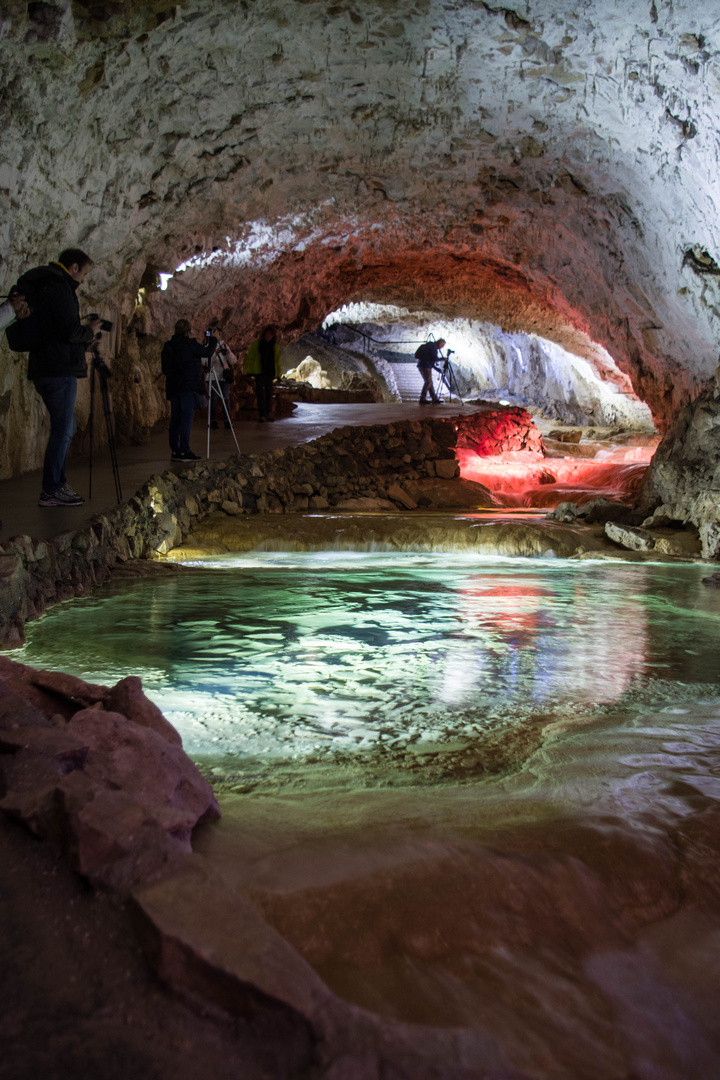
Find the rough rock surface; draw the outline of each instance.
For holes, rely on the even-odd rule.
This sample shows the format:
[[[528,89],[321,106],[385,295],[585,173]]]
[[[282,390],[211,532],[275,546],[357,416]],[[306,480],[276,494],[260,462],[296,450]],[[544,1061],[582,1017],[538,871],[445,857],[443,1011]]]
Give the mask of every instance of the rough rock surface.
[[[79,872],[95,884],[124,895],[140,883],[165,873],[189,852],[191,831],[198,822],[219,817],[219,808],[210,787],[183,751],[179,737],[165,720],[160,726],[156,707],[143,696],[139,681],[122,680],[114,689],[89,685],[60,673],[41,672],[0,657],[0,810],[24,823],[38,835],[58,842]],[[111,709],[124,701],[135,720]]]
[[[720,397],[715,390],[702,395],[681,411],[675,423],[662,440],[653,458],[639,498],[640,505],[652,513],[652,520],[661,524],[666,521],[689,522],[699,529],[704,558],[717,558],[720,553]]]
[[[543,455],[544,451],[542,438],[530,414],[523,408],[504,408],[478,412],[467,418],[463,418],[458,421],[458,449],[469,449],[481,457],[495,456],[503,453],[522,451]]]
[[[102,310],[119,327],[110,345],[120,358],[117,398],[151,390],[152,373],[141,353],[154,350],[177,316],[191,315],[200,331],[214,315],[224,323],[232,344],[242,347],[266,321],[278,323],[285,339],[313,326],[347,299],[383,300],[488,321],[507,329],[539,334],[583,354],[601,342],[664,424],[715,369],[718,326],[716,288],[720,232],[714,195],[718,28],[703,4],[682,0],[670,4],[618,5],[615,1],[529,0],[519,9],[488,4],[449,5],[433,0],[411,10],[375,0],[356,11],[346,6],[280,1],[271,7],[199,0],[181,4],[25,4],[10,0],[0,14],[0,66],[4,159],[0,189],[0,252],[7,286],[24,269],[79,241],[99,262],[86,291],[86,308]],[[39,463],[43,409],[5,351],[1,393],[6,467],[16,472]],[[136,344],[128,333],[141,288]],[[161,292],[157,276],[182,267]]]

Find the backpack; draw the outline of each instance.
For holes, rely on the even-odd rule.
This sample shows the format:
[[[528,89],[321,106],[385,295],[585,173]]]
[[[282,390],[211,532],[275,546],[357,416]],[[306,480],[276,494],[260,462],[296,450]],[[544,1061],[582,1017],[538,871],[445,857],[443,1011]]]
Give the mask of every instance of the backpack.
[[[36,270],[23,274],[11,291],[20,293],[24,296],[31,310],[30,315],[26,318],[17,320],[5,329],[5,333],[8,344],[12,351],[23,353],[40,349],[45,342],[45,338],[38,307],[45,282],[52,279],[50,275],[46,278]]]
[[[437,347],[432,343],[426,342],[417,349],[414,355],[415,359],[419,361],[417,366],[429,367],[434,365],[437,359]]]

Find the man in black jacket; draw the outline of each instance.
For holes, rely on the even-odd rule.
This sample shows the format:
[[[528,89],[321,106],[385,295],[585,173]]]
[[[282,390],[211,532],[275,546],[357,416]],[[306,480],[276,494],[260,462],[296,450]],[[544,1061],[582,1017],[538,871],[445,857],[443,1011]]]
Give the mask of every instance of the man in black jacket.
[[[445,339],[441,339],[435,342],[426,342],[417,349],[415,355],[418,370],[423,378],[423,387],[419,401],[420,405],[431,404],[426,398],[429,392],[433,404],[440,403],[440,399],[436,395],[432,380],[432,373],[438,361],[442,358],[441,351],[445,344]]]
[[[20,278],[18,285],[21,292],[27,285],[26,294],[34,297],[40,342],[29,354],[28,379],[32,380],[50,415],[50,431],[44,459],[42,487],[39,503],[41,507],[82,505],[85,500],[66,483],[65,466],[72,438],[76,430],[74,410],[77,393],[77,379],[87,377],[86,351],[100,326],[100,320],[91,320],[85,324],[81,323],[76,292],[92,265],[92,259],[79,249],[64,249],[56,262],[29,271]]]
[[[196,395],[204,396],[205,389],[204,376],[201,360],[213,356],[217,343],[216,336],[208,335],[204,345],[190,337],[191,325],[187,319],[181,319],[176,322],[173,336],[163,347],[161,355],[162,371],[166,378],[166,397],[171,405],[169,436],[172,461],[198,461],[200,456],[193,453],[189,445],[189,441],[196,403]]]

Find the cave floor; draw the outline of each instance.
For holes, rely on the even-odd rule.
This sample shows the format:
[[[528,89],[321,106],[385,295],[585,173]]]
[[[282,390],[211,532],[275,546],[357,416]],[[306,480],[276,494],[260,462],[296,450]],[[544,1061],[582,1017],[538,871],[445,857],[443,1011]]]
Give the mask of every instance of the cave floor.
[[[289,1074],[281,1051],[257,1019],[252,1023],[191,1007],[165,988],[149,970],[123,906],[91,891],[51,844],[38,842],[26,831],[0,814],[0,924],[4,928],[0,938],[0,1077],[4,1080],[33,1080],[41,1076],[57,1080],[126,1080],[131,1077],[156,1080],[236,1080],[282,1080]]]
[[[235,420],[235,433],[241,453],[254,453],[286,448],[308,442],[338,427],[383,424],[432,416],[444,417],[494,407],[492,402],[462,406],[455,402],[424,407],[412,403],[326,404],[299,404],[293,415],[279,418],[276,423],[260,425],[256,420]],[[0,482],[0,542],[16,535],[25,534],[37,539],[47,539],[67,530],[82,528],[96,515],[112,508],[116,501],[114,483],[109,453],[104,449],[94,453],[92,478],[93,496],[82,507],[39,508],[37,503],[41,488],[41,469]],[[167,433],[164,429],[154,434],[143,446],[118,445],[117,454],[123,499],[129,498],[152,476],[170,468]],[[88,456],[71,457],[68,466],[68,482],[87,498],[88,486]],[[223,459],[237,453],[232,432],[222,429],[211,432],[210,458]],[[205,456],[207,445],[207,425],[200,417],[193,426],[192,443],[195,452]],[[174,465],[176,472],[189,466]],[[542,431],[544,426],[536,420]]]

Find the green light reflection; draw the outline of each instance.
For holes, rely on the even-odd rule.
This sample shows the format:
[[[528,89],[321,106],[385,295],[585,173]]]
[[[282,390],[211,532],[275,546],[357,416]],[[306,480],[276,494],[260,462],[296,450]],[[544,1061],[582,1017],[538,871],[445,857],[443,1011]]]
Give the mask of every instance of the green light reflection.
[[[190,754],[300,756],[326,749],[360,749],[386,744],[473,738],[493,725],[514,724],[532,714],[555,718],[596,716],[603,708],[663,707],[720,693],[720,595],[701,586],[702,568],[694,566],[435,556],[400,553],[274,552],[216,558],[174,577],[112,582],[88,597],[60,605],[28,628],[28,644],[15,655],[31,665],[68,671],[92,681],[110,683],[128,674],[140,674],[146,691],[181,732]]]

